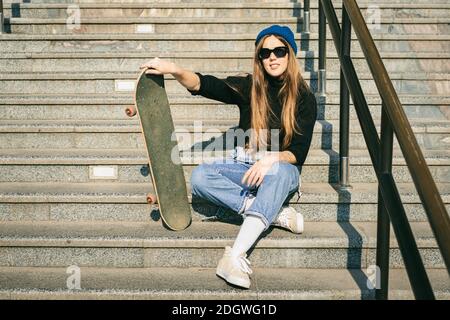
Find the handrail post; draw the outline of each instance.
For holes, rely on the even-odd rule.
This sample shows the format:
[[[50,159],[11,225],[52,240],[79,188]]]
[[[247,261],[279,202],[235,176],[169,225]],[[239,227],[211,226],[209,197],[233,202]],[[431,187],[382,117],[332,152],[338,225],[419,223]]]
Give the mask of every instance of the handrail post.
[[[393,128],[420,197],[428,216],[442,254],[449,271],[450,261],[450,221],[444,205],[416,139],[396,93],[395,89],[384,66],[383,62],[371,36],[363,16],[355,0],[343,0],[343,4],[355,29],[356,35],[359,41],[380,95],[386,106],[385,110],[390,122],[394,124]],[[392,222],[393,229],[402,255],[410,283],[416,299],[436,299],[428,277],[399,193],[393,175],[389,173],[383,173],[379,171],[379,153],[381,149],[379,140],[375,150],[372,145],[368,145],[372,160],[381,188],[382,195],[386,209]],[[351,81],[352,75],[345,73],[346,80]]]
[[[304,0],[304,4],[303,13],[304,14],[303,19],[303,32],[306,33],[310,33],[310,0]]]
[[[318,78],[318,95],[322,96],[326,96],[326,18],[323,9],[321,0],[319,0],[319,41],[319,55]]]
[[[340,138],[339,149],[340,160],[339,165],[339,185],[340,189],[351,189],[349,182],[349,104],[349,92],[342,69],[340,71],[340,130],[339,134]],[[351,23],[344,6],[342,9],[342,26],[340,47],[341,55],[344,58],[350,56],[351,33]]]
[[[426,213],[447,269],[450,274],[450,219],[439,191],[428,167],[425,159],[394,87],[376,46],[371,36],[363,16],[355,0],[344,0],[343,3],[350,14],[352,24],[356,26],[355,31],[365,57],[367,61],[379,93],[388,107],[386,110],[391,123],[395,124],[393,128],[403,154],[417,191]],[[421,272],[425,269],[421,267],[422,271],[417,269],[407,273],[416,278],[420,278],[420,287],[426,288],[417,292],[416,296],[420,296],[424,293],[429,296],[430,285],[425,277],[416,273]],[[400,242],[395,225],[394,220],[389,209],[390,217],[397,237]],[[405,249],[405,254],[411,253]],[[418,261],[420,257],[412,259]],[[416,251],[413,256],[417,256]],[[404,256],[405,264],[407,260]]]
[[[4,13],[3,4],[3,0],[0,0],[0,34],[3,34],[4,32]]]
[[[376,300],[388,300],[389,275],[389,264],[390,242],[390,218],[385,206],[385,200],[383,199],[380,186],[378,188],[378,208],[377,231],[376,264],[379,268],[380,287],[376,289],[375,296]],[[393,134],[393,129],[390,123],[387,115],[386,106],[382,101],[381,125],[379,163],[379,167],[380,173],[392,174]]]

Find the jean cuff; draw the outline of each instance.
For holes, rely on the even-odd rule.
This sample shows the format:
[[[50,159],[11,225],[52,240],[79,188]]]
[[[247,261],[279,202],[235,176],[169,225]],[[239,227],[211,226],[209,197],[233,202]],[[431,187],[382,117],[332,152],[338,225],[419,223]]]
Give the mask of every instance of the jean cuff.
[[[250,193],[252,192],[246,191],[246,193],[243,198],[242,203],[239,210],[236,212],[241,215],[244,213],[247,202],[250,198],[251,196],[255,197]]]
[[[246,211],[242,214],[244,217],[250,215],[258,217],[262,220],[265,226],[264,232],[265,231],[270,227],[270,224],[266,217],[261,213],[254,211]]]

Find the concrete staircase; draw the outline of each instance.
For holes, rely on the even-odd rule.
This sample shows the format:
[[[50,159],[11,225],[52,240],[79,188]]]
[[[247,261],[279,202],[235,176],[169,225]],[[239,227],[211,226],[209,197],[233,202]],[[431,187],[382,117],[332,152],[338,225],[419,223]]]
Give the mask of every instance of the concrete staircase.
[[[193,223],[186,231],[174,233],[163,228],[157,211],[145,203],[145,196],[152,186],[138,120],[125,117],[124,108],[133,103],[133,85],[140,64],[155,56],[169,59],[189,69],[222,77],[251,71],[255,35],[261,28],[274,23],[288,25],[294,30],[300,47],[299,58],[304,76],[314,90],[317,86],[317,1],[311,2],[311,34],[302,34],[302,3],[285,0],[248,2],[235,0],[196,1],[92,0],[63,1],[35,0],[20,4],[5,1],[8,33],[0,36],[0,295],[4,299],[210,299],[372,299],[375,293],[367,285],[370,266],[375,265],[377,198],[376,179],[353,107],[351,111],[350,175],[352,191],[339,191],[335,185],[338,180],[339,116],[339,63],[328,30],[327,97],[319,97],[319,115],[310,152],[303,169],[300,201],[294,198],[290,203],[305,215],[306,232],[296,236],[279,229],[270,229],[258,243],[249,257],[255,270],[251,290],[243,291],[229,286],[215,276],[215,268],[225,246],[232,244],[242,220],[230,211],[227,221],[202,221],[205,216],[211,216],[215,208],[206,203],[193,203]],[[450,6],[446,0],[424,1],[386,0],[377,2],[381,11],[381,27],[372,33],[448,210],[450,206],[450,62]],[[220,136],[238,121],[238,107],[192,96],[171,77],[166,77],[166,84],[178,133],[188,137],[180,142],[181,150],[187,150]],[[395,140],[393,171],[435,293],[439,299],[450,299],[450,280],[398,145]],[[355,64],[372,113],[379,131],[381,103],[358,43],[353,39],[352,48]],[[392,234],[390,298],[413,298],[397,243]],[[182,156],[188,187],[192,168],[213,155],[199,151]],[[81,15],[81,30],[69,30],[66,24],[68,5],[78,3]],[[75,265],[81,269],[81,289],[67,289],[68,267]],[[369,1],[357,1],[365,13]],[[201,134],[194,131],[202,120]]]

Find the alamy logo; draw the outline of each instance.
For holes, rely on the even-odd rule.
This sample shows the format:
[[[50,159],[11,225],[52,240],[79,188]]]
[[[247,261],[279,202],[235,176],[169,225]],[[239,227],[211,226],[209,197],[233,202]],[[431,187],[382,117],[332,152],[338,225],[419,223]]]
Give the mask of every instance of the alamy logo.
[[[67,19],[66,20],[66,25],[68,29],[72,31],[75,30],[79,30],[81,27],[81,14],[80,9],[78,5],[69,5],[66,11],[68,15]]]
[[[66,273],[71,275],[67,278],[66,284],[68,289],[71,290],[81,290],[81,270],[78,266],[74,265],[71,265],[73,266],[69,266],[66,270]]]
[[[367,268],[367,273],[368,277],[367,282],[367,288],[371,290],[376,289],[381,289],[380,269],[379,267],[375,265],[372,265]]]
[[[369,5],[366,12],[366,22],[369,30],[374,31],[379,31],[381,28],[381,12],[380,8],[376,5]]]

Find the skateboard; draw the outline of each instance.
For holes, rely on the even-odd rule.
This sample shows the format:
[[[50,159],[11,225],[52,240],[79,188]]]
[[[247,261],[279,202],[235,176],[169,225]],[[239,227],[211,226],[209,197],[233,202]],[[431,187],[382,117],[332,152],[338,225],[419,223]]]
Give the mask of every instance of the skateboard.
[[[191,213],[190,206],[188,201],[186,183],[182,166],[179,156],[177,141],[172,141],[172,136],[174,132],[174,126],[162,75],[155,75],[145,74],[145,69],[137,79],[135,94],[135,106],[128,107],[125,111],[128,116],[132,117],[138,114],[149,161],[150,172],[155,194],[149,193],[146,198],[148,203],[158,205],[161,217],[165,224],[172,230],[177,231],[186,229],[191,224]]]

